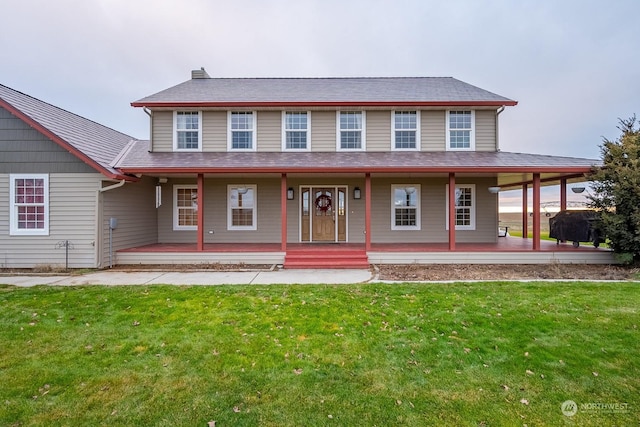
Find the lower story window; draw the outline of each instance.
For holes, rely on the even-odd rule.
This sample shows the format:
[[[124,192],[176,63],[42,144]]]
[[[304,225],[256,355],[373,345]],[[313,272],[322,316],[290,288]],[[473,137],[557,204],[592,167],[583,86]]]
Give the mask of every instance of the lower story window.
[[[420,185],[392,185],[392,191],[393,199],[391,225],[392,230],[416,230],[420,229]]]
[[[455,224],[456,230],[475,230],[475,213],[476,209],[475,196],[475,184],[461,184],[456,186],[455,191]],[[449,225],[448,222],[449,215],[448,184],[447,186],[447,229]]]
[[[198,209],[197,201],[198,197],[197,186],[185,185],[174,185],[174,230],[196,230],[198,223],[197,213]]]
[[[45,174],[34,175],[18,174],[10,174],[10,235],[49,235],[49,177]]]
[[[257,230],[256,185],[229,185],[228,190],[228,230]]]

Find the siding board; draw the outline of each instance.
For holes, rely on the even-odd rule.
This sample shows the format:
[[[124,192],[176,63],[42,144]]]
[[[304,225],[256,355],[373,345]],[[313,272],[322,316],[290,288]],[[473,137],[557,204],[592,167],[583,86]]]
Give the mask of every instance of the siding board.
[[[366,151],[391,151],[391,111],[366,111]]]
[[[311,150],[324,152],[331,151],[336,151],[336,111],[312,111],[312,130],[311,134],[312,138]]]
[[[257,114],[257,151],[277,152],[282,151],[282,113],[279,111],[259,111]]]
[[[475,129],[476,133],[476,151],[496,151],[496,110],[476,110],[475,115],[476,121],[476,125]]]

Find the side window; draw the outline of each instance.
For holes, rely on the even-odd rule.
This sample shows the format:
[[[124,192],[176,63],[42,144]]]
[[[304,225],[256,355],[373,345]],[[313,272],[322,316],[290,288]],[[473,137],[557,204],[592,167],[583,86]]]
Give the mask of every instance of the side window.
[[[49,235],[49,176],[45,174],[32,175],[20,174],[10,174],[10,235]]]
[[[420,184],[403,184],[401,185],[392,185],[391,229],[394,230],[420,230]]]
[[[475,111],[447,111],[447,131],[446,136],[447,150],[475,150]]]
[[[455,224],[456,230],[475,230],[476,207],[475,198],[475,184],[462,184],[456,185],[455,192]],[[447,222],[447,230],[449,227],[448,219],[449,217],[449,202],[448,191],[449,185],[446,186],[447,196],[446,214]]]
[[[256,199],[257,185],[228,185],[228,230],[257,230],[257,204]]]
[[[310,150],[310,112],[291,112],[285,111],[283,114],[283,150]]]
[[[201,112],[194,112],[176,111],[174,114],[174,138],[173,145],[174,151],[201,151],[202,144],[201,137],[202,133],[201,128],[202,121]]]
[[[420,116],[419,111],[392,111],[392,148],[395,150],[419,150],[420,132],[419,126],[420,120]]]
[[[198,209],[197,202],[198,197],[197,190],[197,186],[187,185],[174,185],[174,198],[173,202],[174,214],[174,230],[197,230],[197,213]]]
[[[365,112],[361,111],[353,111],[349,112],[341,111],[337,111],[337,149],[345,151],[361,151],[365,149],[366,145],[365,118]]]
[[[256,151],[256,113],[251,111],[241,111],[237,112],[228,112],[228,151]]]

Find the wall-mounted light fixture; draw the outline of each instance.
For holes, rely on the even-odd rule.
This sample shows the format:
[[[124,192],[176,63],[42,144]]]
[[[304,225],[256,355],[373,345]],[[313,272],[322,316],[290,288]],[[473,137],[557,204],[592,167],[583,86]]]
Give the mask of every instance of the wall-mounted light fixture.
[[[287,200],[293,200],[294,198],[294,189],[291,187],[290,186],[287,190]]]
[[[498,194],[501,188],[498,186],[491,186],[493,187],[488,187],[488,191],[493,194]]]
[[[164,177],[159,177],[158,180],[158,184],[164,184],[168,182],[168,178]]]
[[[361,191],[359,187],[355,187],[353,191],[353,198],[357,200],[357,199],[361,199]]]

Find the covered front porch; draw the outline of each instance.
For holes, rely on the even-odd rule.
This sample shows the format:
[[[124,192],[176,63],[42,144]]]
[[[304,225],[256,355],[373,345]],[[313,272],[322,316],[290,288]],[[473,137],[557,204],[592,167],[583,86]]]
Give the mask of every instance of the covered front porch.
[[[283,251],[280,243],[205,243],[202,248],[190,243],[156,244],[120,250],[116,253],[117,264],[126,265],[147,264],[207,264],[211,263],[230,264],[253,264],[286,265],[287,254],[306,254],[318,258],[332,259],[332,255],[365,254],[370,264],[534,264],[561,263],[586,264],[616,264],[612,251],[605,248],[596,248],[586,245],[574,248],[570,242],[557,244],[553,241],[539,240],[539,249],[535,250],[533,239],[508,236],[499,238],[495,243],[458,243],[453,251],[448,243],[371,243],[368,250],[365,244],[351,243],[312,244],[298,243],[290,243]]]

